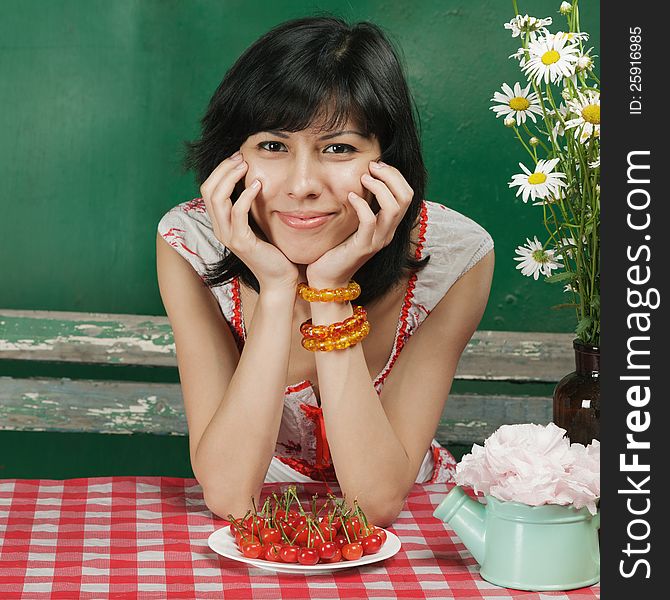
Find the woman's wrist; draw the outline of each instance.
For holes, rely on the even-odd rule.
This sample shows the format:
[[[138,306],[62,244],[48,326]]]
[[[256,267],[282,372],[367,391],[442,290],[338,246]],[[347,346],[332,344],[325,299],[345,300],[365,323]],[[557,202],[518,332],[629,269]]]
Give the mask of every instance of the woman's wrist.
[[[269,303],[276,304],[290,304],[292,307],[295,303],[297,295],[296,296],[297,283],[294,285],[280,285],[271,287],[265,286],[260,286],[259,300]]]
[[[318,290],[323,289],[330,289],[347,288],[350,280],[341,280],[322,278],[308,278],[307,284],[311,287]]]

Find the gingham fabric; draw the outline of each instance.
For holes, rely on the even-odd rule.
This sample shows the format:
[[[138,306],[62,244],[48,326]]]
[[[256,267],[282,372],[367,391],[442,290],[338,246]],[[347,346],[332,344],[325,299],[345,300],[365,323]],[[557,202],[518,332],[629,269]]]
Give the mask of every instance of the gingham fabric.
[[[589,600],[600,597],[599,585],[569,592],[533,593],[500,588],[479,578],[478,565],[450,528],[431,515],[452,484],[415,484],[395,525],[389,529],[401,538],[402,548],[394,557],[365,567],[348,569],[326,576],[279,575],[219,556],[206,545],[209,534],[228,523],[212,515],[204,502],[201,488],[194,479],[158,477],[102,477],[64,480],[0,480],[0,599],[87,599],[112,598],[168,599],[249,598],[256,599],[377,598],[433,598],[486,599],[501,598]],[[313,483],[297,484],[299,496],[307,501],[315,492],[325,499],[325,485]],[[288,484],[268,484],[263,492],[281,491]]]

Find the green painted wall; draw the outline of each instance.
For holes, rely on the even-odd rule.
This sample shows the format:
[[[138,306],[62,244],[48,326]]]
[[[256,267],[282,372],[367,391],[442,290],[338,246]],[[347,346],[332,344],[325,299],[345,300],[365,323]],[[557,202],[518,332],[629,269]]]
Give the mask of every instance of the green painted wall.
[[[200,194],[191,174],[181,174],[179,164],[182,141],[196,136],[199,120],[216,85],[239,54],[265,31],[284,20],[326,9],[351,20],[373,20],[385,28],[404,51],[410,84],[421,112],[425,155],[430,178],[427,197],[470,215],[490,231],[497,245],[497,265],[491,299],[481,327],[485,329],[571,331],[574,315],[566,311],[547,314],[547,307],[563,301],[560,288],[529,280],[515,271],[514,248],[531,235],[543,233],[539,208],[523,204],[506,185],[523,157],[522,150],[489,109],[491,96],[503,81],[516,82],[519,74],[515,62],[506,58],[519,46],[502,24],[513,15],[511,0],[309,2],[132,0],[27,0],[4,2],[0,30],[0,98],[0,197],[4,225],[0,243],[3,271],[0,306],[10,308],[164,314],[155,277],[154,233],[159,219],[171,206]],[[563,23],[558,0],[520,0],[520,10]],[[598,52],[599,3],[583,1],[582,22]]]

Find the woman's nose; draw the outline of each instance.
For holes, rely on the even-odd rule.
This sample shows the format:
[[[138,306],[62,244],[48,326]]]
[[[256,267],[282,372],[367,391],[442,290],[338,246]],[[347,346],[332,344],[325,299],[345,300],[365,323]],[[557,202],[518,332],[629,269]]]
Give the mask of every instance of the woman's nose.
[[[322,183],[319,165],[308,157],[304,156],[296,156],[287,166],[285,181],[287,195],[298,198],[305,197],[318,197],[321,193],[323,184]]]

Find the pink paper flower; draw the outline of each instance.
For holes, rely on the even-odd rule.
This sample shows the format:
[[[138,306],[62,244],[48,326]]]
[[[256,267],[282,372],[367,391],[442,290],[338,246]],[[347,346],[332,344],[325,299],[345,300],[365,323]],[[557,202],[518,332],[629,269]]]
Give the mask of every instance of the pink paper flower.
[[[593,515],[596,511],[596,502],[600,495],[600,443],[596,439],[587,447],[577,443],[571,444],[564,435],[567,431],[551,423],[547,426],[532,424],[503,425],[486,440],[483,447],[475,444],[470,454],[464,456],[456,468],[456,484],[472,487],[477,492],[493,496],[501,500],[518,502],[534,506],[546,504],[571,505],[578,509],[586,506]]]

